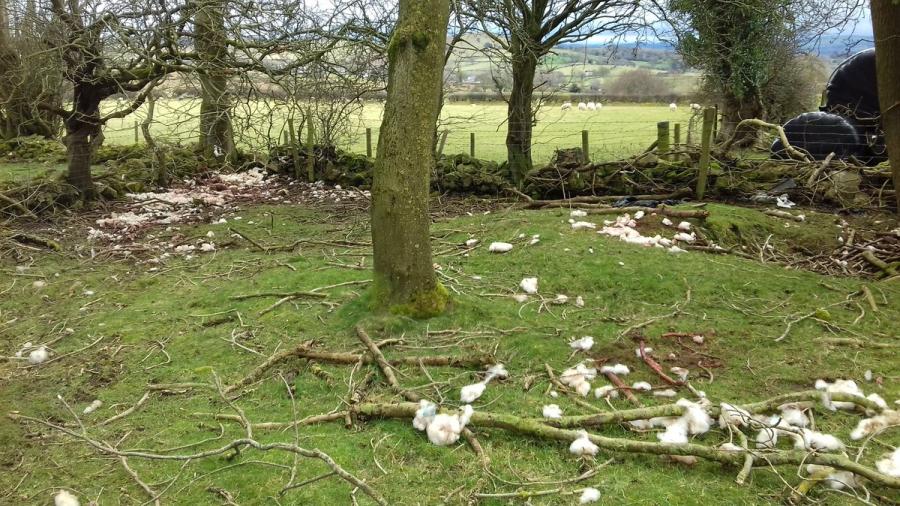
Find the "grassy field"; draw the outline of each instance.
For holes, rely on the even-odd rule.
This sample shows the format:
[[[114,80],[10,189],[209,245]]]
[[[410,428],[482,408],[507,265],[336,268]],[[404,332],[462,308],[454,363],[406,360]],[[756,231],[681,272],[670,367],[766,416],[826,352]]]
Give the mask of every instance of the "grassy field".
[[[343,408],[351,380],[357,385],[370,369],[293,360],[263,375],[230,404],[206,388],[174,388],[170,393],[152,393],[143,408],[106,426],[99,422],[135,404],[151,383],[237,381],[272,354],[308,340],[323,351],[360,351],[352,326],[362,323],[376,339],[403,339],[384,349],[388,357],[434,355],[470,356],[493,351],[512,373],[509,380],[491,384],[474,409],[537,418],[543,404],[558,403],[567,415],[628,408],[621,398],[610,405],[590,397],[591,410],[564,395],[551,399],[545,363],[558,372],[585,358],[626,362],[635,371],[626,380],[660,382],[635,358],[633,341],[621,335],[629,327],[649,321],[642,331],[666,368],[677,363],[691,368],[694,385],[715,401],[744,402],[811,388],[816,378],[855,378],[866,392],[878,392],[891,402],[900,395],[900,367],[896,356],[899,286],[871,284],[881,311],[860,316],[856,305],[839,303],[868,283],[853,279],[829,278],[733,257],[644,249],[586,232],[572,232],[565,211],[502,211],[459,217],[439,216],[433,228],[435,260],[455,301],[451,312],[427,322],[369,316],[358,285],[327,290],[325,299],[302,299],[260,316],[277,298],[234,299],[238,295],[302,290],[369,278],[369,271],[335,266],[369,260],[370,248],[308,244],[292,251],[262,252],[240,239],[229,239],[228,225],[265,244],[287,244],[299,238],[368,242],[365,210],[266,205],[243,208],[229,225],[207,224],[149,231],[154,235],[187,242],[214,232],[220,251],[187,260],[174,258],[162,266],[112,259],[84,242],[86,224],[67,227],[61,254],[33,254],[24,270],[5,259],[0,266],[0,354],[10,356],[26,342],[51,342],[58,359],[33,368],[14,360],[0,361],[0,407],[50,422],[121,448],[178,456],[215,448],[247,435],[236,422],[214,419],[213,414],[235,416],[236,406],[252,422],[284,422]],[[531,498],[484,498],[478,504],[575,504],[578,498],[566,494],[585,486],[600,488],[603,504],[657,505],[666,504],[766,505],[784,502],[787,486],[799,483],[796,467],[758,468],[744,487],[733,483],[738,469],[706,462],[680,467],[658,457],[602,451],[594,461],[570,456],[565,442],[531,438],[505,430],[473,428],[493,464],[485,471],[465,443],[449,447],[434,446],[406,420],[368,420],[345,430],[342,420],[288,430],[254,430],[255,439],[321,449],[384,495],[390,504],[467,504],[473,493],[560,490]],[[100,504],[135,504],[149,499],[117,459],[105,457],[84,442],[32,422],[1,418],[0,426],[0,504],[49,504],[52,491],[62,486]],[[245,450],[187,462],[129,457],[128,465],[169,504],[223,504],[218,490],[226,490],[238,504],[350,504],[350,487],[332,475],[280,494],[295,462],[288,453]],[[400,383],[455,407],[459,388],[476,380],[475,369],[397,367]],[[778,247],[794,232],[756,210],[709,205],[723,231],[750,223]],[[523,276],[539,276],[541,295],[583,296],[585,307],[518,304],[509,297]],[[860,447],[846,436],[859,417],[845,413],[816,412],[817,426],[851,444],[847,452],[854,457]],[[491,256],[484,247],[462,256],[457,246],[469,237],[516,242],[511,254]],[[809,212],[804,231],[836,244],[834,216]],[[896,429],[870,441],[860,460],[867,465],[900,441]],[[590,333],[598,342],[586,357],[572,356],[567,340]],[[820,504],[856,504],[855,498],[816,487],[810,494]],[[807,319],[794,325],[784,341],[774,342],[791,319],[827,307],[828,324]],[[612,425],[595,431],[606,436],[656,441],[655,436]],[[397,399],[377,374],[364,399],[373,402]],[[295,483],[328,473],[323,464],[301,459]],[[659,336],[665,332],[703,333],[705,343],[682,345]],[[824,343],[823,337],[853,337],[886,345],[854,347]],[[716,429],[696,440],[713,446],[729,439],[729,433]],[[95,414],[80,414],[94,398],[105,403]],[[881,386],[861,380],[866,369],[884,380]],[[597,473],[577,483],[571,480],[591,469]],[[532,234],[541,234],[538,245],[525,246]],[[894,492],[872,487],[872,491],[887,497]],[[646,394],[649,406],[663,402]],[[710,375],[694,363],[704,361]],[[372,503],[358,493],[359,504]]]
[[[589,131],[591,157],[595,160],[619,159],[643,151],[656,139],[656,123],[662,121],[681,123],[685,138],[690,112],[686,104],[681,104],[677,111],[670,111],[666,105],[611,104],[596,112],[572,110],[562,111],[558,105],[548,105],[541,110],[534,132],[533,158],[537,164],[548,162],[555,149],[581,146],[581,130]],[[506,105],[500,102],[467,104],[451,103],[445,106],[441,118],[442,128],[449,130],[445,153],[469,153],[470,133],[476,136],[475,156],[500,162],[506,159]],[[172,141],[189,142],[196,138],[198,100],[171,100],[159,101],[152,129],[153,134]],[[239,144],[264,147],[267,142],[278,143],[286,124],[286,113],[278,110],[262,110],[264,104],[252,104],[251,126],[235,128]],[[359,153],[366,153],[365,128],[373,128],[373,145],[377,143],[382,111],[381,103],[367,103],[361,113],[353,122],[353,132],[339,143],[340,147]],[[134,121],[143,121],[143,109],[126,119],[110,121],[105,130],[106,142],[121,144],[134,143]],[[247,109],[241,107],[234,114],[239,118],[248,117]]]

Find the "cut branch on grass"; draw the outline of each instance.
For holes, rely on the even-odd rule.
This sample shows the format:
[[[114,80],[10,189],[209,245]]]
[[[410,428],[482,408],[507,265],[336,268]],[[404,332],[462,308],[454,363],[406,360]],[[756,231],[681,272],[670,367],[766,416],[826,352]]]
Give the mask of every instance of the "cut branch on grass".
[[[225,388],[225,392],[229,393],[252,383],[259,379],[264,373],[279,363],[292,358],[301,358],[316,361],[340,364],[351,365],[361,361],[365,364],[375,363],[375,359],[370,354],[360,354],[345,352],[330,352],[316,350],[310,347],[312,343],[303,343],[292,349],[285,350],[273,355],[236,383]],[[418,366],[420,363],[429,366],[466,368],[481,367],[493,364],[494,360],[492,356],[484,354],[472,354],[461,357],[451,356],[415,356],[394,358],[387,361],[390,365],[403,365]]]
[[[744,452],[726,451],[696,443],[676,444],[650,442],[588,434],[589,440],[602,449],[607,451],[661,455],[692,456],[738,467],[743,466],[745,459]],[[755,457],[755,461],[767,466],[817,464],[851,472],[884,486],[900,489],[900,478],[888,476],[870,467],[858,463],[842,455],[776,450],[769,451],[751,450]],[[469,422],[472,426],[503,429],[514,433],[538,438],[571,442],[583,436],[583,431],[553,427],[537,420],[510,415],[476,411]],[[415,402],[393,404],[363,403],[357,407],[359,414],[372,418],[413,419],[418,406]]]
[[[152,392],[148,390],[143,395],[133,406],[120,413],[109,418],[99,423],[99,425],[107,425],[114,422],[124,418],[128,416],[133,413],[139,409],[148,401],[150,397]]]
[[[611,202],[615,202],[627,199],[640,200],[674,200],[692,196],[693,192],[689,189],[681,189],[669,194],[634,195],[626,196],[578,196],[567,199],[541,200],[536,200],[516,190],[508,189],[512,192],[526,199],[526,203],[524,207],[527,209],[538,209],[550,207],[580,208],[585,207],[608,205]],[[654,210],[659,208],[649,208],[639,207],[635,209],[647,209]]]

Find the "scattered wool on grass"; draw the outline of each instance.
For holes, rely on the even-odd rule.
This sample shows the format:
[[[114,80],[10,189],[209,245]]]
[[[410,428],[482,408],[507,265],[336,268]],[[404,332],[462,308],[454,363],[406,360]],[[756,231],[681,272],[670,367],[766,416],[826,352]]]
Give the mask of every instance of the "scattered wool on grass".
[[[583,336],[582,338],[574,340],[569,342],[569,346],[574,349],[580,351],[587,351],[591,349],[594,344],[594,338],[591,336]]]
[[[834,490],[841,490],[849,486],[853,488],[861,486],[861,482],[856,475],[848,471],[837,471],[832,467],[813,464],[806,465],[806,471],[811,475],[821,472],[830,472],[829,476],[823,479],[824,483]]]
[[[789,408],[782,408],[781,413],[782,419],[791,426],[803,428],[807,427],[809,423],[808,417],[801,410],[791,407]]]
[[[581,495],[579,500],[579,504],[586,504],[594,502],[599,501],[601,495],[598,489],[588,487],[584,489]]]
[[[486,388],[486,384],[482,382],[472,384],[462,387],[460,393],[460,398],[461,402],[468,404],[473,402],[478,399],[482,395]]]
[[[456,443],[459,439],[461,433],[470,419],[474,411],[472,407],[467,404],[462,408],[462,412],[453,415],[445,414],[439,414],[427,425],[426,432],[430,441],[437,446],[445,446]]]
[[[557,294],[555,298],[549,302],[553,303],[551,304],[562,305],[568,303],[569,297],[563,294]]]
[[[571,224],[572,230],[583,230],[592,229],[590,230],[596,229],[596,224],[590,222],[582,221],[578,221]]]
[[[661,222],[664,226],[672,226],[673,224],[673,222],[668,218],[663,218]]]
[[[853,380],[836,379],[832,384],[820,379],[815,382],[815,388],[824,392],[822,401],[825,406],[832,410],[839,409],[853,410],[857,406],[851,402],[842,402],[840,401],[832,402],[828,394],[837,393],[842,393],[864,398],[863,392],[859,388]]]
[[[688,421],[682,418],[673,423],[669,424],[665,432],[656,434],[658,438],[662,443],[673,444],[688,444]]]
[[[703,434],[709,431],[714,422],[705,409],[700,403],[694,402],[681,398],[675,404],[686,409],[680,418],[685,420],[688,434],[693,435]]]
[[[83,413],[84,414],[86,415],[91,413],[95,411],[103,405],[102,401],[98,399],[99,400],[94,400],[91,404],[84,408]]]
[[[585,217],[587,216],[587,212],[583,210],[579,210],[575,209],[577,210],[573,210],[570,212],[570,216],[574,218],[579,217]]]
[[[489,252],[494,253],[505,253],[510,251],[513,249],[513,245],[509,243],[503,242],[492,242],[489,246]]]
[[[686,232],[690,232],[692,227],[691,223],[690,223],[686,221],[683,221],[678,224],[677,229]]]
[[[825,452],[842,450],[845,446],[838,438],[832,435],[808,429],[800,429],[800,435],[791,434],[794,439],[794,445],[795,449],[801,449]]]
[[[892,453],[888,454],[883,459],[876,461],[876,468],[882,473],[895,478],[900,478],[900,448],[896,448]]]
[[[37,349],[30,352],[28,358],[29,363],[34,364],[40,364],[46,361],[49,357],[49,352],[45,346],[42,346]]]
[[[558,405],[554,404],[544,405],[542,409],[542,414],[544,418],[557,419],[562,417],[562,410]]]
[[[721,451],[740,452],[745,450],[739,446],[729,442],[726,442],[719,446],[717,449]]]
[[[474,239],[469,239],[465,241],[465,246],[468,247],[472,247],[476,246],[479,242],[479,241],[480,240],[472,238]]]
[[[582,296],[577,296],[575,300],[574,305],[579,308],[583,308],[585,304]]]
[[[538,291],[538,277],[525,277],[520,282],[520,287],[525,293],[530,294],[536,294]]]
[[[635,382],[632,386],[633,391],[634,390],[641,391],[650,391],[652,390],[652,386],[650,383],[642,381],[638,381],[640,382]]]
[[[677,396],[677,392],[675,390],[669,389],[665,389],[663,390],[659,390],[653,391],[653,395],[659,397],[669,398]]]
[[[606,397],[613,398],[617,398],[619,394],[617,388],[611,385],[606,385],[604,386],[595,388],[594,393],[596,398],[602,398]]]
[[[525,294],[516,294],[512,295],[512,297],[515,301],[519,303],[523,303],[527,302],[528,298],[529,297]]]
[[[587,431],[583,431],[579,431],[580,436],[570,444],[569,450],[571,454],[582,456],[595,456],[599,450],[599,447],[590,441]]]
[[[69,492],[65,490],[60,490],[54,497],[54,506],[81,506],[78,498]]]
[[[640,347],[635,349],[635,354],[637,358],[642,358]],[[653,349],[652,347],[645,347],[644,350],[645,354],[650,355],[648,354],[652,353]]]
[[[750,413],[742,408],[728,403],[720,403],[720,414],[718,422],[721,427],[732,426],[740,427],[748,424],[751,418]]]
[[[433,421],[436,415],[437,407],[434,403],[426,400],[420,400],[419,407],[416,412],[413,421],[413,425],[415,429],[422,431],[426,430],[427,426]]]
[[[621,364],[615,364],[611,366],[601,366],[600,372],[604,374],[611,373],[619,376],[628,375],[630,372],[629,368],[625,365]]]
[[[859,440],[877,433],[888,427],[896,425],[900,425],[900,411],[890,410],[885,410],[879,415],[859,421],[857,427],[852,431],[850,436],[852,440]]]
[[[681,381],[685,381],[689,374],[689,370],[678,366],[670,367],[670,372],[676,375]]]

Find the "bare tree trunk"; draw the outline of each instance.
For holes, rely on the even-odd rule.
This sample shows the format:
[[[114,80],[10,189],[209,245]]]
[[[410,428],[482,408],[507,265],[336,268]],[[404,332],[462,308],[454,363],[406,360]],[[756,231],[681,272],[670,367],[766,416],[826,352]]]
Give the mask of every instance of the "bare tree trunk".
[[[871,0],[871,6],[876,54],[877,77],[882,126],[885,132],[885,140],[893,176],[893,182],[898,214],[900,214],[900,4],[895,0]]]
[[[91,164],[94,148],[94,141],[101,136],[100,114],[99,105],[102,99],[109,94],[90,83],[76,83],[74,89],[73,114],[65,119],[66,135],[64,140],[67,147],[68,161],[67,179],[79,192],[84,200],[92,200],[96,198],[96,189],[93,182],[91,171]]]
[[[532,132],[534,122],[532,104],[537,58],[528,47],[515,37],[511,43],[512,73],[513,82],[508,101],[508,130],[506,140],[509,168],[514,181],[517,186],[521,187],[525,177],[533,168],[533,162],[531,154]]]
[[[200,134],[199,146],[205,156],[221,161],[233,161],[235,151],[231,118],[230,94],[227,89],[228,84],[226,64],[227,50],[224,21],[225,0],[208,0],[197,12],[195,17],[196,45],[200,63],[199,78],[201,86]]]
[[[719,140],[729,139],[736,134],[735,147],[749,147],[758,139],[758,129],[751,127],[742,128],[740,132],[734,132],[738,125],[743,119],[765,119],[762,103],[757,97],[750,97],[738,98],[726,92],[723,105],[721,123],[718,135]]]
[[[444,312],[448,298],[446,290],[437,282],[432,263],[429,227],[429,178],[434,166],[433,145],[441,91],[445,41],[449,18],[449,0],[401,0],[399,4],[399,18],[388,49],[389,66],[387,95],[373,180],[372,230],[374,263],[373,303],[377,307],[416,317],[428,317]]]

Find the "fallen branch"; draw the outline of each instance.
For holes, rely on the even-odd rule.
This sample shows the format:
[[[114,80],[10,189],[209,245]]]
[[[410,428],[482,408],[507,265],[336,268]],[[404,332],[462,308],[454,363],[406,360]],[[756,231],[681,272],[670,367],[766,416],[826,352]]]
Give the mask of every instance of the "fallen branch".
[[[588,434],[589,440],[602,449],[609,451],[661,455],[693,456],[738,467],[743,465],[745,460],[744,452],[726,451],[695,443],[675,444],[650,442]],[[848,471],[887,487],[900,489],[900,479],[886,475],[870,467],[858,463],[842,455],[813,453],[803,451],[761,450],[749,450],[755,457],[755,462],[765,466],[816,464]],[[556,428],[532,419],[510,415],[476,411],[469,422],[473,426],[502,429],[521,434],[539,438],[563,441],[573,441],[583,436],[583,431]],[[412,419],[419,406],[415,402],[393,404],[364,403],[356,407],[358,414],[373,418]]]
[[[861,256],[869,263],[883,272],[886,276],[890,277],[899,275],[896,268],[879,258],[871,250],[864,250]]]
[[[19,210],[26,216],[33,219],[37,219],[37,216],[22,203],[11,198],[7,196],[0,192],[0,200],[1,200],[7,203],[11,206]]]
[[[639,339],[639,352],[642,359],[662,380],[671,385],[676,386],[682,386],[684,382],[676,381],[664,373],[661,366],[651,357],[647,353],[645,347],[645,343],[643,339]]]
[[[148,391],[144,393],[142,397],[130,408],[101,422],[99,425],[107,425],[114,422],[119,420],[131,414],[142,407],[149,399],[151,395],[151,391]]]
[[[279,363],[292,358],[301,358],[315,361],[351,365],[361,361],[365,364],[373,363],[375,359],[369,354],[363,355],[345,352],[328,352],[311,349],[309,343],[304,343],[294,348],[283,351],[273,355],[257,367],[245,377],[236,383],[224,389],[227,394],[252,383],[258,379],[268,370]],[[402,357],[388,360],[389,365],[405,365],[418,366],[420,362],[427,366],[469,368],[486,366],[494,363],[493,358],[487,355],[469,355],[464,357],[446,356]]]
[[[588,214],[593,215],[605,215],[643,212],[647,214],[655,213],[670,217],[683,218],[705,219],[709,216],[710,212],[705,210],[685,209],[676,209],[665,205],[661,205],[655,208],[635,206],[616,208],[592,208],[587,210]]]
[[[737,140],[744,127],[751,126],[758,129],[763,128],[775,131],[782,143],[783,148],[790,158],[808,163],[811,162],[810,158],[804,153],[793,147],[787,138],[784,128],[780,125],[769,123],[758,119],[750,118],[741,121],[736,125],[730,138],[725,141],[717,150],[720,157],[724,158],[724,154],[728,153],[732,146]]]
[[[615,202],[630,198],[636,200],[674,200],[689,197],[694,193],[689,189],[682,189],[669,194],[618,196],[579,196],[566,199],[542,200],[536,200],[516,190],[509,189],[514,193],[526,199],[527,203],[524,207],[527,209],[538,209],[548,207],[580,207],[580,205],[598,205],[611,202]]]
[[[623,382],[620,377],[613,372],[609,371],[604,373],[604,374],[615,387],[625,395],[627,399],[637,406],[643,406],[639,399],[632,393],[631,388]]]
[[[797,222],[805,222],[805,217],[798,215],[794,215],[788,212],[772,209],[767,209],[762,212],[767,215],[780,218],[787,219]]]

